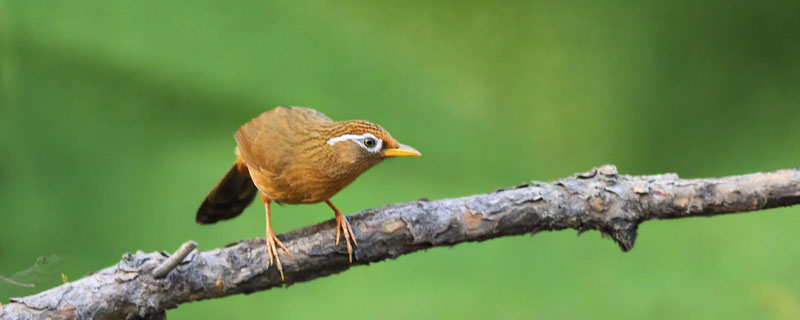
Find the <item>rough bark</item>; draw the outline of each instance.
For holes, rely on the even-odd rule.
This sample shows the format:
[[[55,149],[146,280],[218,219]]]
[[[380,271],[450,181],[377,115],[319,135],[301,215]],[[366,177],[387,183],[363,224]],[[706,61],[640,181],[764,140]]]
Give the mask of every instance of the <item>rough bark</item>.
[[[161,280],[151,274],[169,258],[163,252],[126,254],[119,263],[74,281],[32,296],[12,299],[0,312],[1,319],[163,319],[166,310],[186,302],[252,292],[314,279],[341,272],[357,265],[363,265],[436,246],[448,246],[468,241],[481,241],[497,237],[571,228],[581,231],[598,230],[614,239],[624,251],[631,249],[635,242],[638,224],[650,220],[705,216],[758,210],[800,203],[800,168],[730,177],[705,179],[680,179],[674,174],[643,176],[620,176],[613,165],[606,166],[550,183],[535,182],[486,194],[433,201],[423,200],[368,210],[348,216],[359,242],[352,265],[343,246],[334,246],[334,220],[279,235],[292,252],[292,256],[282,255],[286,282],[282,283],[276,268],[266,269],[266,257],[263,239],[250,239],[209,251],[193,251]]]

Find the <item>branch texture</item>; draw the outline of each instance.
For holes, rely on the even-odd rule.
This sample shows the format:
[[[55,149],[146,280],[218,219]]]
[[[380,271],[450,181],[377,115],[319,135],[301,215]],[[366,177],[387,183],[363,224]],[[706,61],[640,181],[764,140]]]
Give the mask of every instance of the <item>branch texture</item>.
[[[348,217],[359,242],[351,265],[344,246],[334,246],[335,224],[333,220],[285,233],[279,236],[293,254],[281,256],[287,285],[335,274],[356,265],[363,265],[436,246],[448,246],[469,241],[479,241],[504,236],[570,228],[581,231],[598,230],[614,239],[624,251],[630,250],[635,242],[638,225],[644,221],[735,213],[800,204],[800,168],[730,177],[705,179],[680,179],[674,174],[643,176],[620,176],[614,166],[606,166],[550,183],[535,182],[486,194],[433,201],[422,200],[367,210]],[[186,302],[264,290],[284,285],[275,267],[266,269],[267,261],[263,239],[250,239],[209,251],[192,251],[163,278],[155,278],[152,272],[169,258],[163,253],[145,253],[125,254],[119,263],[86,276],[79,280],[24,298],[14,298],[0,310],[0,319],[163,319],[166,310]]]

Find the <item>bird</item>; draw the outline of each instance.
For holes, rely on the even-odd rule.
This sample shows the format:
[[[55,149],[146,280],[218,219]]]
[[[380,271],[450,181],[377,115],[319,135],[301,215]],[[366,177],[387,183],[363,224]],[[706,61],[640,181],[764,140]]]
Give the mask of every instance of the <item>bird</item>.
[[[422,154],[413,147],[400,143],[381,126],[364,120],[334,121],[322,113],[310,108],[281,106],[262,113],[240,127],[234,135],[237,146],[235,150],[236,160],[227,172],[206,197],[197,212],[195,221],[200,224],[210,224],[239,216],[253,201],[257,193],[265,207],[266,217],[266,250],[268,257],[267,269],[275,264],[284,282],[283,268],[278,253],[278,247],[288,255],[292,254],[278,238],[271,224],[270,204],[310,204],[324,202],[335,212],[336,234],[335,245],[339,245],[340,234],[343,235],[350,263],[353,255],[352,243],[358,245],[355,235],[344,213],[333,204],[330,199],[368,169],[388,158],[401,157],[418,157]]]

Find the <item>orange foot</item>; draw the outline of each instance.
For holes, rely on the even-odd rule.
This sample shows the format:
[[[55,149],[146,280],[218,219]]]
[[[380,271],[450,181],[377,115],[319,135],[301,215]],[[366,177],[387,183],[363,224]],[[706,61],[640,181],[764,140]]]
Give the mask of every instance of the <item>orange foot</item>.
[[[357,247],[358,244],[356,238],[350,225],[344,214],[337,212],[336,217],[337,226],[336,241],[336,246],[340,245],[339,244],[340,234],[343,234],[344,238],[344,242],[346,243],[347,251],[349,256],[349,260],[352,264],[352,256],[353,250],[350,242],[352,241]]]
[[[285,281],[284,276],[280,259],[279,259],[277,247],[280,247],[287,255],[291,255],[291,254],[284,245],[277,237],[272,229],[267,230],[266,239],[267,255],[268,253],[269,259],[268,268],[274,264],[277,268],[281,276],[282,281]]]
[[[335,219],[337,223],[336,232],[336,245],[338,248],[340,235],[343,233],[345,241],[350,262],[352,263],[352,256],[353,250],[350,242],[352,241],[357,247],[358,244],[356,238],[350,225],[344,214],[329,201],[331,200],[325,200],[326,203],[334,210],[335,214]]]

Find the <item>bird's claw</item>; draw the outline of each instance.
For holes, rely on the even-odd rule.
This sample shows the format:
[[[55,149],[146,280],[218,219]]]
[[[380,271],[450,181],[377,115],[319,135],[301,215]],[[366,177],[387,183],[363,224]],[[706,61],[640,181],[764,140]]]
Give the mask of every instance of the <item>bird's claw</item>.
[[[336,217],[337,226],[336,231],[336,245],[338,248],[340,236],[343,234],[350,262],[352,263],[352,257],[353,251],[352,247],[351,242],[357,246],[358,246],[357,240],[349,223],[344,214],[337,214]]]
[[[278,252],[277,248],[281,248],[287,255],[291,256],[291,254],[281,241],[277,237],[277,236],[273,230],[267,230],[266,239],[266,244],[267,254],[269,259],[267,269],[274,264],[277,268],[280,274],[282,282],[285,281],[281,262],[279,258]]]

